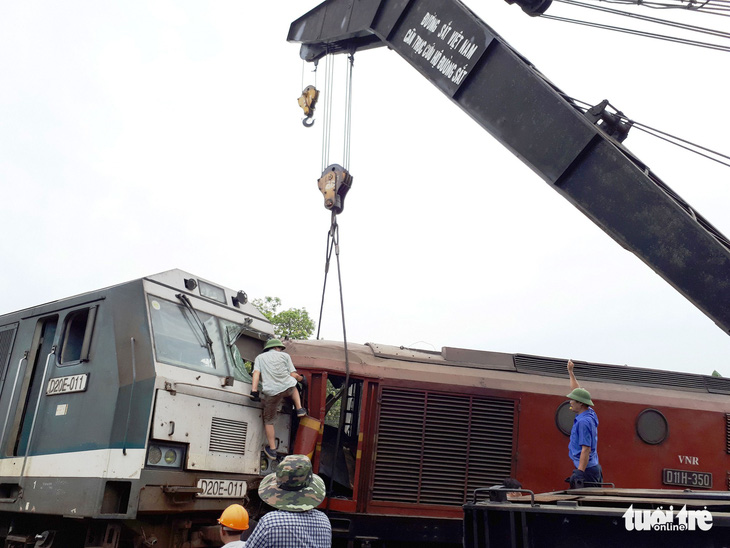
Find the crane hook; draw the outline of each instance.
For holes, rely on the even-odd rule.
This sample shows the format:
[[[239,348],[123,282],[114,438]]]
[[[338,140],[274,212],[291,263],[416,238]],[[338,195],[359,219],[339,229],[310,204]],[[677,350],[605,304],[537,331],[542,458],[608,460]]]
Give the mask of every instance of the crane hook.
[[[298,99],[299,106],[304,110],[305,118],[302,123],[306,127],[311,127],[314,123],[313,117],[315,106],[319,96],[319,91],[314,86],[310,85],[305,87],[301,95]]]

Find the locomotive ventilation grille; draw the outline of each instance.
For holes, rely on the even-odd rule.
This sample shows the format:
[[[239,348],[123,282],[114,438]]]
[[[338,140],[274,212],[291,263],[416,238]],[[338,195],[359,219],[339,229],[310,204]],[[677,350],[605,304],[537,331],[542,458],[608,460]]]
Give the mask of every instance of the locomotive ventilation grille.
[[[247,429],[247,423],[213,416],[210,433],[209,451],[214,452],[221,452],[239,454],[244,454],[246,441]]]
[[[576,361],[576,376],[584,381],[610,382],[662,387],[672,389],[726,394],[730,394],[730,378],[715,377],[686,373],[602,364],[595,364]],[[566,365],[566,360],[516,354],[514,360],[516,370],[521,373],[529,373],[556,377],[567,378]]]
[[[492,486],[511,474],[515,407],[514,400],[508,400],[383,388],[382,393],[372,500],[411,503],[447,505],[462,505],[474,488]]]

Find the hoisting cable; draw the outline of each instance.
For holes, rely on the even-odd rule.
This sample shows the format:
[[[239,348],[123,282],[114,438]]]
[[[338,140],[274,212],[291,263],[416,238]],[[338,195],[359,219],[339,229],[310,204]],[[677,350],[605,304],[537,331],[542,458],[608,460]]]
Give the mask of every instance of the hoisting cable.
[[[334,58],[334,54],[327,54],[325,58],[324,92],[325,96],[324,101],[324,124],[322,136],[322,152],[321,167],[323,171],[329,164],[329,156],[331,140],[331,122],[333,86]]]
[[[675,9],[687,11],[692,11],[727,17],[727,15],[714,12],[729,11],[728,2],[721,0],[706,0],[702,2],[679,0],[675,4],[640,0],[598,0],[601,2],[623,5],[631,5],[660,10]]]
[[[618,112],[616,114],[620,120],[629,124],[637,129],[657,138],[725,166],[730,168],[730,156],[690,141],[640,122],[636,121]],[[585,112],[591,108],[590,103],[570,97],[565,94],[562,94],[565,99],[575,104],[575,107]],[[579,106],[581,104],[586,106]]]
[[[350,373],[340,258],[339,253],[339,227],[336,216],[343,211],[344,199],[352,183],[352,177],[349,172],[352,90],[352,68],[354,64],[354,56],[350,53],[348,60],[345,88],[346,92],[343,148],[343,167],[336,164],[329,165],[329,151],[331,143],[331,126],[333,75],[334,70],[333,55],[328,55],[326,60],[325,91],[325,119],[323,131],[322,172],[318,185],[325,199],[325,207],[331,211],[331,221],[327,236],[325,271],[317,334],[317,339],[320,340],[320,334],[329,269],[333,250],[336,257],[345,362],[345,378],[342,386],[332,401],[340,400],[340,414],[327,492],[327,511],[332,497],[335,473],[340,452],[341,437],[345,426]]]
[[[667,35],[652,33],[608,25],[548,15],[542,15],[541,17],[556,21],[576,24],[596,28],[624,33],[682,44],[689,45],[722,51],[730,52],[730,47],[721,45],[680,38]]]
[[[644,15],[602,6],[595,6],[574,0],[554,0],[557,2],[571,6],[593,10],[629,18],[650,23],[655,23],[659,25],[663,25],[693,32],[697,32],[711,36],[717,36],[721,38],[730,38],[730,33],[723,31],[695,25],[689,25],[685,23],[681,23],[667,19],[661,19],[658,17],[651,17]]]
[[[700,26],[687,24],[660,18],[647,16],[602,6],[597,6],[574,0],[554,0],[564,4],[603,12],[611,14],[635,19],[646,22],[660,24],[693,32],[697,32],[713,36],[728,38],[730,37],[730,33],[723,31]]]

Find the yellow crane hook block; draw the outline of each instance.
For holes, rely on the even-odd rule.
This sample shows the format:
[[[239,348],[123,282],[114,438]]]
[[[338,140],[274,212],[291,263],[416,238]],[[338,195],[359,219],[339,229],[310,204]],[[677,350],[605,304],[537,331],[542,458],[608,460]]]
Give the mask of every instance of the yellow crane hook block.
[[[325,208],[332,211],[336,214],[341,213],[344,207],[344,199],[352,184],[353,179],[349,172],[341,166],[337,164],[332,164],[324,170],[321,177],[318,181],[318,186],[324,197],[325,201]]]
[[[310,85],[303,89],[302,95],[298,99],[298,104],[303,110],[306,117],[302,122],[304,126],[311,127],[314,122],[312,119],[314,112],[315,106],[319,96],[319,91],[314,86]]]

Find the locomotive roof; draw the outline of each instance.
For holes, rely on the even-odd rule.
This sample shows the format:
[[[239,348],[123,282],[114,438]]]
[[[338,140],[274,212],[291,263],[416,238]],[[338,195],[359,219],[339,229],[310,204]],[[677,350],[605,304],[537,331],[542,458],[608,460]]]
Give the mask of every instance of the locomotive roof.
[[[371,364],[373,359],[435,364],[433,365],[460,367],[519,373],[566,379],[566,358],[559,358],[520,354],[515,354],[449,347],[443,347],[440,352],[374,343],[358,344],[347,343],[350,363]],[[574,360],[576,375],[581,381],[642,386],[688,391],[722,394],[730,394],[730,378],[620,365],[606,364]],[[343,361],[343,342],[316,340],[301,341],[288,341],[287,345],[296,355],[328,360]]]

